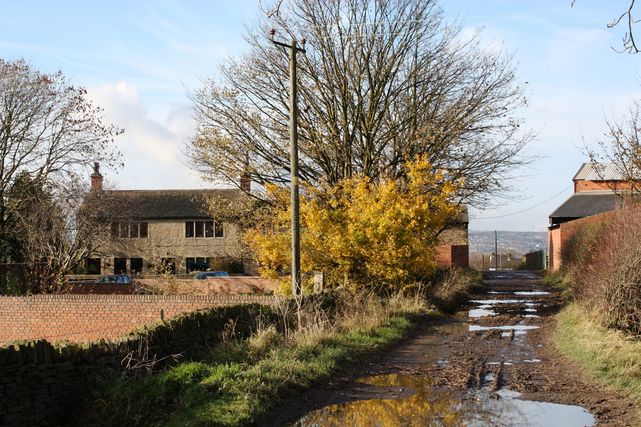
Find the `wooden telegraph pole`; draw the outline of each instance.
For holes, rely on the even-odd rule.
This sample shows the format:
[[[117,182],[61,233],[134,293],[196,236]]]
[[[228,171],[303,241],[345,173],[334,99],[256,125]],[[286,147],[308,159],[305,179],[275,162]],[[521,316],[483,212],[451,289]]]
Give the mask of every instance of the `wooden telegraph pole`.
[[[305,39],[301,40],[302,48],[297,47],[297,41],[293,38],[289,44],[284,43],[274,40],[276,32],[274,28],[270,32],[272,44],[289,49],[290,75],[290,162],[291,184],[291,218],[292,240],[291,244],[292,254],[292,264],[291,268],[292,278],[292,291],[294,295],[300,295],[301,291],[300,258],[300,235],[299,212],[298,143],[297,120],[298,115],[297,98],[297,71],[296,56],[298,52],[305,53]]]
[[[497,231],[495,231],[495,270],[498,270],[500,265],[500,263],[498,251],[498,244]]]

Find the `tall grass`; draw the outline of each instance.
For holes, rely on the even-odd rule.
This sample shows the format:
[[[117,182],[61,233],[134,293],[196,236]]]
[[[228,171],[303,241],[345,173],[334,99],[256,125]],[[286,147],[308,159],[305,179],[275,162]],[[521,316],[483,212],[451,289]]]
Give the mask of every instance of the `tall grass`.
[[[120,425],[141,426],[145,425],[228,426],[245,425],[259,418],[286,396],[307,388],[330,375],[346,364],[358,360],[364,353],[384,347],[401,338],[408,332],[415,318],[434,313],[427,306],[423,297],[416,294],[396,294],[384,299],[372,293],[358,292],[354,293],[329,293],[297,302],[283,301],[279,308],[282,317],[278,322],[258,325],[255,333],[248,340],[227,342],[213,348],[209,355],[202,360],[183,363],[160,374],[137,380],[122,378],[106,387],[94,401],[93,409],[77,424],[88,425]]]
[[[641,335],[641,206],[633,204],[610,215],[606,222],[586,224],[578,230],[564,256],[566,270],[572,278],[572,290],[575,298],[579,303],[600,314],[600,320],[603,325],[637,335]]]
[[[632,396],[637,402],[641,403],[641,341],[635,339],[623,332],[604,327],[597,314],[586,312],[579,304],[574,303],[565,308],[557,317],[557,326],[554,338],[557,348],[566,356],[577,361],[592,377],[612,387]]]

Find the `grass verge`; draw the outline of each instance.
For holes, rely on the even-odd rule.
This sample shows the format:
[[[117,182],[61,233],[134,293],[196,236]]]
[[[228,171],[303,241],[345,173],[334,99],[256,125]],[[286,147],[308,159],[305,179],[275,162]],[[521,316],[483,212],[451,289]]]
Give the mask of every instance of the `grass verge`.
[[[554,337],[555,344],[562,354],[575,361],[591,376],[598,381],[624,393],[641,403],[641,341],[637,338],[604,327],[576,302],[566,307],[557,317],[557,326]],[[641,412],[636,415],[641,419]]]
[[[183,363],[159,374],[135,380],[122,378],[108,386],[98,399],[90,417],[81,421],[86,425],[172,426],[231,426],[246,425],[258,419],[283,399],[327,378],[348,364],[355,362],[370,352],[382,349],[405,337],[419,318],[438,315],[410,299],[382,302],[366,298],[339,317],[330,327],[323,321],[311,322],[303,329],[285,335],[269,324],[247,340],[231,342],[214,348],[203,361]]]

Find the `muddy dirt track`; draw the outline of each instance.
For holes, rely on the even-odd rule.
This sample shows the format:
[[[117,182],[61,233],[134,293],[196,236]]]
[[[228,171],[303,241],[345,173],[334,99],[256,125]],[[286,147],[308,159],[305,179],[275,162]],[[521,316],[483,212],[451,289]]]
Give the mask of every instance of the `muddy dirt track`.
[[[348,370],[333,380],[287,401],[265,419],[263,425],[329,426],[352,425],[548,425],[571,426],[593,425],[634,426],[636,409],[631,401],[588,380],[578,368],[558,355],[550,341],[554,326],[554,315],[563,303],[557,291],[544,288],[536,275],[526,272],[488,272],[485,277],[483,292],[473,296],[468,306],[452,319],[422,324],[412,337],[389,351]]]

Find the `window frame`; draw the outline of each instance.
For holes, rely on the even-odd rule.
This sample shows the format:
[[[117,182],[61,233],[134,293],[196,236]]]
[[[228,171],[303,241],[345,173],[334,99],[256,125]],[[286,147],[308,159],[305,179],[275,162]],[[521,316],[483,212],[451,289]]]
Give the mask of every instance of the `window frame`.
[[[223,238],[225,237],[224,230],[224,224],[223,222],[215,221],[214,224],[214,233],[213,237],[216,238]],[[220,233],[217,232],[220,230]]]
[[[142,221],[138,223],[139,225],[139,238],[143,239],[144,238],[148,238],[149,234],[149,226],[147,221]],[[143,234],[143,228],[144,230],[144,237]]]
[[[113,239],[145,239],[149,237],[148,222],[146,221],[113,221],[110,225],[110,234]]]
[[[194,238],[195,234],[195,228],[194,221],[185,221],[185,238]]]
[[[130,222],[129,224],[128,222],[129,233],[129,237],[130,239],[135,238],[139,238],[139,223],[137,222]]]
[[[225,238],[224,229],[224,223],[212,220],[192,220],[184,222],[185,226],[185,239],[221,238]]]
[[[197,238],[205,238],[205,221],[194,221],[194,237]]]

